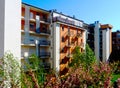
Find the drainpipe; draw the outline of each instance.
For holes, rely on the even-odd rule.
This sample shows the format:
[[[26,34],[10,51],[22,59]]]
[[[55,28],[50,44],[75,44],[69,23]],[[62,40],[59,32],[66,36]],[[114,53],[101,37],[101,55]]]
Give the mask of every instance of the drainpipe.
[[[38,40],[35,40],[36,50],[36,54],[39,58],[40,52],[39,44],[40,46],[40,44]]]

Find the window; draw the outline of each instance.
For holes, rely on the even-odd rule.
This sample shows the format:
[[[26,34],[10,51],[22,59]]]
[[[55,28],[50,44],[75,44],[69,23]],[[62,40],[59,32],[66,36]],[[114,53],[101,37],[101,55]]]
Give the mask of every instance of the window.
[[[43,14],[43,20],[46,21],[47,21],[47,16]]]
[[[120,38],[120,33],[118,33],[117,36],[117,38]]]
[[[64,42],[64,37],[62,35],[62,42]]]
[[[33,19],[34,17],[34,16],[33,12],[30,12],[30,19]]]
[[[35,30],[35,24],[34,23],[30,23],[30,30],[33,31]]]
[[[83,42],[83,39],[81,39],[81,42]]]
[[[78,33],[78,28],[77,30],[77,35]]]
[[[39,11],[38,13],[37,11],[36,15],[40,15]]]
[[[64,52],[64,48],[63,47],[61,52],[63,53]]]
[[[62,26],[62,31],[64,31],[64,26]]]
[[[70,27],[68,27],[68,32],[70,35]]]
[[[70,31],[70,27],[68,27],[69,32]]]

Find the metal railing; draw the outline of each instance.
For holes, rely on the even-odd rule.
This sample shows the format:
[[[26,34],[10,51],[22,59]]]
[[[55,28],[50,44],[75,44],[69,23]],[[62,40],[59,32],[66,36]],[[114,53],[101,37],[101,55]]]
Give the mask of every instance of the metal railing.
[[[50,57],[50,52],[40,52],[39,55],[40,58]]]
[[[50,34],[50,30],[48,29],[44,29],[44,27],[41,31],[40,29],[40,33]]]
[[[46,22],[50,23],[50,19],[48,18],[40,18],[40,20]]]
[[[28,39],[28,41],[27,41],[24,39],[22,39],[21,42],[23,44],[35,44],[35,40],[33,39]]]
[[[46,40],[40,40],[39,43],[40,47],[42,45],[50,45],[50,41]]]

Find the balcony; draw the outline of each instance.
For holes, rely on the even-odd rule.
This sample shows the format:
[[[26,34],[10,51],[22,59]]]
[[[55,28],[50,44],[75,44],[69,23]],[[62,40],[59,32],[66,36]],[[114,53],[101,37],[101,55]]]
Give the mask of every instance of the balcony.
[[[46,29],[41,29],[43,30],[39,32],[41,33],[50,34],[50,30]]]
[[[77,33],[77,38],[82,37],[82,33]]]
[[[28,33],[32,34],[30,35],[41,36],[50,36],[50,30],[45,30],[43,31],[44,30],[40,31],[35,30],[37,31],[28,31]],[[25,31],[23,30],[21,30],[21,33],[25,33]]]
[[[71,48],[71,52],[75,52],[74,51],[76,47],[76,45],[75,45]]]
[[[60,52],[63,53],[67,53],[67,47],[63,46],[62,48],[61,46]]]
[[[40,40],[39,43],[40,46],[50,46],[50,41],[44,40]]]
[[[24,20],[26,18],[23,16],[21,16],[21,19]]]
[[[39,57],[42,58],[50,58],[50,52],[40,52]]]
[[[25,27],[25,25],[21,25],[21,31],[22,33]]]
[[[84,48],[84,43],[82,42],[77,44],[79,45],[77,46],[81,46],[79,47]]]
[[[29,21],[36,22],[36,21],[35,17],[36,19],[35,14],[32,10],[29,15],[31,17],[29,19],[31,20]]]
[[[43,35],[50,35],[50,30],[48,29],[43,28],[43,29],[39,31],[37,30],[36,29],[36,33]]]
[[[70,48],[72,45],[72,43],[68,43],[67,42],[66,47]]]
[[[60,71],[62,71],[67,67],[66,64],[61,64],[60,67]]]
[[[71,58],[72,56],[71,52],[70,54],[69,52],[66,56],[67,58]]]
[[[27,40],[29,41],[22,40],[21,42],[21,46],[28,47],[35,47],[35,41],[32,39]]]
[[[69,37],[75,35],[71,32],[67,32],[66,35]]]
[[[30,17],[29,21],[30,20],[32,22],[36,22],[36,19],[34,17]]]
[[[50,19],[46,18],[40,18],[40,22],[42,23],[46,23],[49,24],[50,23]]]
[[[77,42],[77,38],[75,37],[71,39],[71,43],[74,44],[75,42],[76,40]]]

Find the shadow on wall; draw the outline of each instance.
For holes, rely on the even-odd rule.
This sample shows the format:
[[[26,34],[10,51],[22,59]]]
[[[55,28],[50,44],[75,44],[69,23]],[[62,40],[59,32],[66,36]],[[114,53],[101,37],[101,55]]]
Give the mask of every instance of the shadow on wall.
[[[120,50],[119,50],[115,49],[117,50],[113,50],[110,56],[110,60],[108,61],[112,62],[116,61],[120,61]]]

